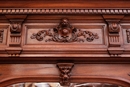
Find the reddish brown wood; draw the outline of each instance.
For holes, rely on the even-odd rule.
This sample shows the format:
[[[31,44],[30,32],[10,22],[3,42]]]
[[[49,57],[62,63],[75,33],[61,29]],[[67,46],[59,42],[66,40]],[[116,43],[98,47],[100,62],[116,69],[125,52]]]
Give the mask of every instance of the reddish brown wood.
[[[89,1],[91,0],[73,0],[67,1],[63,0],[63,1],[58,0],[52,1],[54,0],[36,0],[38,1],[32,0],[9,0],[5,1],[1,0],[0,3],[0,7],[3,8],[49,8],[47,7],[52,8],[129,8],[130,6],[129,7],[130,1],[128,0],[117,0],[119,1],[115,0],[103,0],[97,1],[93,0]]]
[[[74,83],[78,83],[95,82],[102,83],[102,82],[114,84],[121,85],[125,87],[129,87],[130,83],[130,79],[128,75],[130,69],[128,68],[130,67],[129,64],[75,64],[71,72],[70,82]],[[1,67],[0,75],[1,73],[0,80],[0,86],[3,87],[11,84],[23,82],[59,82],[60,80],[59,76],[60,74],[60,73],[56,65],[57,64],[1,64],[0,69]]]
[[[0,87],[4,87],[15,83],[24,82],[58,82],[61,80],[63,84],[67,82],[68,83],[84,83],[88,82],[91,83],[95,82],[102,83],[107,83],[119,85],[126,87],[130,87],[130,75],[129,77],[130,69],[130,45],[129,41],[130,17],[130,0],[90,0],[71,0],[67,1],[53,0],[1,0],[0,3],[0,64]],[[62,66],[64,70],[69,70],[68,72],[61,70],[61,65],[65,63],[75,63],[74,68],[68,68],[69,64]],[[56,64],[60,63],[59,67],[61,71],[61,79],[60,78],[60,73]],[[84,42],[80,41],[79,39],[84,39]],[[51,42],[46,42],[45,40],[49,40]],[[71,70],[71,76],[69,75]]]
[[[71,71],[74,65],[73,63],[58,63],[57,66],[59,68],[60,74],[60,80],[61,78],[60,83],[62,87],[62,85],[65,86],[69,86],[70,84]]]

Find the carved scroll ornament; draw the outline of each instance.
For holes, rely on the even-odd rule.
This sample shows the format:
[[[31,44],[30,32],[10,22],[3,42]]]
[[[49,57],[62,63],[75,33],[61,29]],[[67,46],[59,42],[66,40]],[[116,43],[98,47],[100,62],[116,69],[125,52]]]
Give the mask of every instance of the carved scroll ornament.
[[[33,33],[31,37],[31,39],[37,39],[39,41],[45,40],[45,42],[53,41],[54,42],[62,42],[66,43],[73,42],[84,42],[85,40],[84,39],[89,42],[93,41],[94,39],[98,39],[99,37],[96,32],[95,34],[89,31],[84,31],[80,29],[75,28],[69,24],[69,22],[67,18],[63,18],[59,24],[59,26],[55,28],[47,30],[42,30],[37,33]],[[46,38],[44,37],[49,36],[49,39],[45,39]],[[83,38],[80,37],[83,36]]]

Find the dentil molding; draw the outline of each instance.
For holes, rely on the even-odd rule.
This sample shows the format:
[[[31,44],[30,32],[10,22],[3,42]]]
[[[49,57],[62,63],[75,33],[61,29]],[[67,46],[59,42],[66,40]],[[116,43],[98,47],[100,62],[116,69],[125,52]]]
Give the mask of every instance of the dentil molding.
[[[110,8],[112,9],[108,8],[110,9],[106,8],[100,8],[102,9],[98,8],[99,9],[91,8],[74,8],[76,9],[72,8],[73,9],[69,8],[62,8],[64,9],[60,8],[0,8],[0,14],[130,14],[130,8],[123,9],[117,8]]]

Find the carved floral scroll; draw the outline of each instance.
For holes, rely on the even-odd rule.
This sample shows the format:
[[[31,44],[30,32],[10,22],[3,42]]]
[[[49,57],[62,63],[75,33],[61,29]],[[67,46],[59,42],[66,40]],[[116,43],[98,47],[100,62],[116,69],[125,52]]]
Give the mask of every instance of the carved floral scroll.
[[[45,40],[45,42],[51,42],[49,41],[58,42],[62,42],[66,43],[75,42],[84,42],[86,41],[91,42],[95,39],[98,39],[99,37],[97,33],[93,33],[89,31],[85,31],[80,29],[78,29],[70,25],[68,20],[67,18],[63,18],[59,24],[58,27],[52,29],[46,30],[42,30],[36,33],[33,33],[31,37],[31,39],[35,39],[39,41],[41,41]],[[49,36],[49,38],[45,39],[46,36]],[[81,38],[82,37],[84,38]],[[85,39],[87,40],[84,40]]]

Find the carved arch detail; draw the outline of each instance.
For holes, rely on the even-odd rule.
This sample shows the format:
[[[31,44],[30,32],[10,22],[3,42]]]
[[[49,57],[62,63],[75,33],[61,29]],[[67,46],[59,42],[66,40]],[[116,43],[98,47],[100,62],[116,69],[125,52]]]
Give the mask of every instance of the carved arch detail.
[[[129,87],[130,85],[130,81],[126,79],[117,77],[113,77],[103,76],[104,77],[100,76],[72,76],[71,78],[71,82],[73,83],[75,82],[76,84],[76,82],[80,83],[89,82],[93,83],[96,82],[101,82],[106,83],[119,85],[125,87]],[[59,76],[8,76],[8,78],[3,78],[5,79],[0,80],[0,87],[5,87],[16,83],[25,82],[58,82],[59,80]]]

